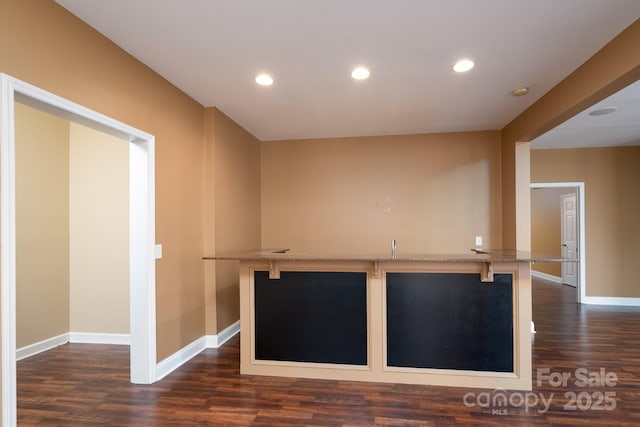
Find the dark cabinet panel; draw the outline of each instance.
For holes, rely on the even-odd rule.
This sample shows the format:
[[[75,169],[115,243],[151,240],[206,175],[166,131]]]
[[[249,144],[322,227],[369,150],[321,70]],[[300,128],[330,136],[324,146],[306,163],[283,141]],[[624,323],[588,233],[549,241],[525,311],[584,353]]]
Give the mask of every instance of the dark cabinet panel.
[[[298,272],[282,271],[278,280],[269,280],[267,271],[256,271],[254,275],[255,297],[255,357],[259,360],[273,360],[361,365],[367,365],[367,275],[363,272]]]
[[[513,372],[513,327],[512,274],[495,274],[493,283],[482,283],[478,274],[456,273],[386,273],[387,325],[387,365],[398,367],[432,368],[508,372]]]

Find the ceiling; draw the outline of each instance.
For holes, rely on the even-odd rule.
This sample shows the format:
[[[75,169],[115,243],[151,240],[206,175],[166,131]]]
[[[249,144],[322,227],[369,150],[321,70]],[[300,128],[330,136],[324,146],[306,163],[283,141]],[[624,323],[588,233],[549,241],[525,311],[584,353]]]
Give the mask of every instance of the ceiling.
[[[564,148],[617,146],[640,145],[640,80],[617,93],[594,105],[566,121],[550,131],[542,135],[531,142],[531,149]],[[618,108],[613,113],[602,115],[593,115],[589,113],[612,107]]]
[[[357,136],[501,129],[640,16],[639,0],[275,0],[55,0],[206,107],[215,106],[261,140]],[[469,73],[455,74],[451,69],[455,61],[466,56],[477,64]],[[350,71],[360,64],[371,69],[371,78],[361,81],[351,80]],[[261,88],[253,79],[260,72],[268,72],[275,78],[275,85]],[[523,86],[531,88],[527,96],[512,97],[511,90]],[[586,125],[579,120],[561,132]]]

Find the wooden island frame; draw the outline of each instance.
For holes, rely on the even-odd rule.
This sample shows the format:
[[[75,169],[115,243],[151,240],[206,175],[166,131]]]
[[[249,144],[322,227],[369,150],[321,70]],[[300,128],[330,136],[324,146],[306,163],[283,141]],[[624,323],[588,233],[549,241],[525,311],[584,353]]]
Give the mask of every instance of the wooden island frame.
[[[364,255],[323,255],[292,253],[285,249],[261,249],[204,257],[206,259],[239,261],[241,346],[241,374],[341,380],[521,390],[532,390],[531,311],[531,263],[536,261],[559,262],[564,260],[555,257],[535,256],[527,252],[503,250],[474,251],[468,254],[436,255],[432,254]],[[465,285],[468,291],[491,292],[495,277],[506,278],[511,290],[501,304],[509,309],[511,325],[506,325],[502,317],[503,339],[496,344],[504,348],[512,363],[495,370],[491,368],[473,369],[454,367],[390,366],[388,362],[390,338],[388,334],[388,279],[398,272],[402,278],[408,274],[429,282],[431,276],[446,282],[450,276],[452,285],[459,280],[474,277],[475,283]],[[286,275],[325,273],[364,273],[366,277],[366,359],[360,364],[301,360],[292,360],[287,356],[280,360],[276,357],[257,358],[256,332],[262,325],[256,323],[256,304],[261,305],[263,300],[256,300],[256,280],[263,287],[281,292],[278,282]],[[463,337],[468,328],[476,330],[485,317],[492,317],[500,307],[493,306],[483,299],[480,307],[455,307],[456,301],[446,296],[437,305],[444,311],[452,309],[472,310],[479,321],[458,328]],[[278,318],[288,308],[280,306],[261,319]],[[413,333],[440,328],[442,324],[421,324]],[[477,355],[491,360],[494,343],[483,347],[488,356]],[[452,344],[460,346],[454,353],[465,353],[465,344],[452,339]],[[458,356],[473,363],[476,355],[470,350],[470,354]],[[512,341],[504,338],[504,329],[511,327]],[[278,340],[283,338],[271,331],[271,336]],[[285,339],[285,346],[298,344]],[[414,285],[420,294],[420,288],[428,285]],[[287,323],[281,323],[279,327],[289,328]],[[503,284],[502,289],[510,288]],[[402,308],[393,310],[402,312]]]

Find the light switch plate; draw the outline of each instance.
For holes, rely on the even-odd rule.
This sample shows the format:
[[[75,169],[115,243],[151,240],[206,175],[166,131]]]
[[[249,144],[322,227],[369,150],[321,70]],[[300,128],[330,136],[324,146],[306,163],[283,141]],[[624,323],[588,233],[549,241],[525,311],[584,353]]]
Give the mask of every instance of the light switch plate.
[[[155,259],[161,259],[163,255],[162,254],[162,244],[156,244],[155,247]]]
[[[478,246],[482,246],[483,242],[483,240],[482,236],[475,236],[475,245]]]

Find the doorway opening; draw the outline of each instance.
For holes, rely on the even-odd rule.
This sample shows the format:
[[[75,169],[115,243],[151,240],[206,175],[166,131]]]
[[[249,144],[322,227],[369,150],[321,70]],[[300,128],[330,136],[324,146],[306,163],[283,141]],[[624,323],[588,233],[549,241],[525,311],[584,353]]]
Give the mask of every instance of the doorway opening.
[[[574,282],[577,289],[577,303],[584,303],[586,291],[586,267],[585,220],[584,216],[585,208],[585,191],[583,182],[557,182],[555,183],[530,183],[531,190],[554,192],[556,194],[552,201],[557,200],[557,208],[559,213],[556,217],[558,232],[555,241],[562,256],[566,257],[577,258],[577,263],[561,263],[560,275],[562,279],[557,282],[566,282],[572,286]],[[532,271],[532,274],[555,281],[554,274],[537,273]],[[577,232],[573,235],[571,230],[574,226]],[[532,213],[532,224],[534,219]],[[571,194],[575,196],[573,200]],[[566,205],[561,204],[566,201]]]
[[[144,132],[5,74],[0,74],[0,297],[2,344],[2,425],[16,425],[16,218],[15,101],[129,141],[129,232],[130,356],[130,379],[132,383],[149,384],[156,381],[155,251],[155,140],[153,136]]]

